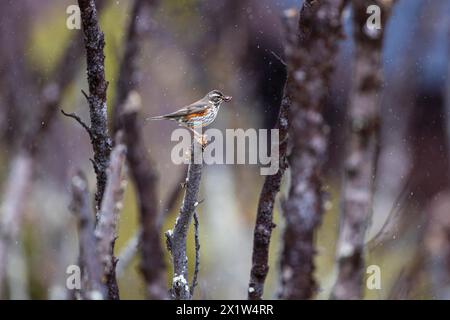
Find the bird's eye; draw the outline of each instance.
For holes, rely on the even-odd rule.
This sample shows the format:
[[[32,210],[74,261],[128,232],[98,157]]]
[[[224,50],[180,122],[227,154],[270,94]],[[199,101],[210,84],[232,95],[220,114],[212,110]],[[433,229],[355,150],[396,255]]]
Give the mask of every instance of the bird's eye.
[[[214,93],[211,95],[211,99],[216,100],[222,99],[221,95],[216,93]]]

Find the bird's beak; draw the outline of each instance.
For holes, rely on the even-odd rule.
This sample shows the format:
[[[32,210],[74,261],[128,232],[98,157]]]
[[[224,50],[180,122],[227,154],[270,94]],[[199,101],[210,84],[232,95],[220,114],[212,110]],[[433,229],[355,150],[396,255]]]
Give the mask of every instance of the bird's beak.
[[[228,102],[232,100],[232,97],[230,96],[225,96],[224,99],[225,102]]]

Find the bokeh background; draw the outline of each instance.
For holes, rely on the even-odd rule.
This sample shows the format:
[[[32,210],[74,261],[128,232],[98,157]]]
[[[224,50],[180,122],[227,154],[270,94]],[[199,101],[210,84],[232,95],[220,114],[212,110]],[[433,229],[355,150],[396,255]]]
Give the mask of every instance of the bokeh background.
[[[450,2],[446,0],[399,0],[387,27],[383,56],[385,79],[382,100],[382,136],[372,225],[368,234],[367,263],[381,266],[382,290],[366,290],[366,299],[406,297],[417,299],[432,299],[439,285],[449,287],[448,283],[436,284],[426,251],[435,239],[427,234],[430,211],[439,210],[450,213],[449,197],[450,69]],[[151,14],[151,27],[144,44],[139,64],[142,72],[140,91],[143,103],[141,113],[143,118],[173,111],[198,99],[214,88],[233,96],[233,101],[223,107],[212,127],[222,130],[226,128],[272,128],[276,119],[286,70],[276,55],[283,57],[283,30],[280,18],[283,10],[293,7],[300,8],[301,0],[166,0],[159,2]],[[66,266],[77,263],[78,251],[76,223],[68,208],[70,201],[69,178],[75,167],[88,173],[91,190],[95,188],[95,176],[89,160],[92,154],[89,137],[77,123],[59,114],[39,146],[32,186],[24,202],[25,213],[20,234],[8,263],[8,297],[12,299],[66,299]],[[48,81],[54,67],[73,33],[82,31],[66,29],[66,8],[75,1],[47,0],[2,1],[0,13],[0,181],[4,185],[19,143],[17,138],[37,116],[37,87]],[[213,165],[204,168],[200,198],[204,200],[199,209],[201,252],[198,298],[213,299],[246,299],[250,270],[253,230],[259,193],[263,180],[257,165]],[[326,117],[331,129],[325,182],[329,197],[323,222],[317,235],[317,277],[321,288],[317,298],[327,298],[335,279],[334,264],[339,215],[339,196],[342,174],[342,158],[345,153],[345,115],[351,75],[352,50],[350,9],[344,14],[346,38],[342,40],[326,110]],[[172,164],[170,158],[171,149],[175,144],[169,138],[176,125],[170,122],[146,123],[144,129],[147,148],[159,175],[159,194],[161,205],[177,185],[186,168]],[[109,82],[108,105],[112,105],[131,1],[107,1],[101,12],[101,26],[105,34],[106,76]],[[136,201],[132,183],[128,183],[116,249],[118,255],[139,227]],[[83,56],[76,79],[66,90],[60,107],[88,119],[88,106],[80,90],[87,88],[85,61]],[[137,267],[138,254],[119,276],[121,299],[144,299],[143,281]],[[266,298],[275,297],[278,281],[277,267],[283,223],[278,204],[274,213],[277,226],[273,234],[270,255],[270,270],[265,293]],[[182,199],[177,199],[178,203],[172,211],[166,213],[163,230],[171,229]],[[190,263],[194,263],[192,234],[189,240]],[[167,254],[167,271],[172,272]]]

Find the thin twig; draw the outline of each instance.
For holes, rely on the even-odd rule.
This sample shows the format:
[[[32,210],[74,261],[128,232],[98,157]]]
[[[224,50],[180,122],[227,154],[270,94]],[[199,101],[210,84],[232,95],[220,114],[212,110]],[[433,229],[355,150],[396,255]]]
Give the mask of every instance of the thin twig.
[[[283,66],[287,67],[287,63],[276,53],[274,51],[270,50],[270,52]]]
[[[118,278],[122,277],[125,271],[133,259],[136,255],[139,244],[139,240],[141,237],[142,228],[139,228],[126,243],[121,250],[117,256],[116,277]]]
[[[111,157],[108,172],[108,178],[95,232],[98,253],[104,269],[104,273],[108,287],[108,297],[113,300],[119,299],[119,294],[115,272],[115,268],[117,260],[114,256],[114,247],[117,236],[118,222],[123,199],[125,181],[124,176],[124,165],[126,154],[126,147],[122,144],[117,144],[111,152]]]
[[[69,117],[75,119],[87,132],[90,137],[92,136],[92,133],[90,128],[79,116],[74,113],[67,113],[63,110],[61,108],[61,113],[67,117]]]

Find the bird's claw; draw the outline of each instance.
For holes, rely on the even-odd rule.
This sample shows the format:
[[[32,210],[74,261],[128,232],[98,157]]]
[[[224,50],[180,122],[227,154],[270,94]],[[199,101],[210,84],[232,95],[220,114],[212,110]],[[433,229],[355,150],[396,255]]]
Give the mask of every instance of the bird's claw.
[[[208,135],[204,134],[197,137],[197,142],[202,146],[202,150],[203,152],[208,144],[207,136]]]

